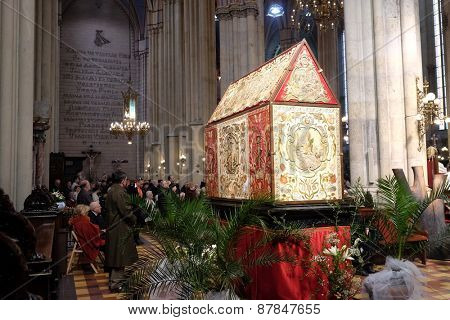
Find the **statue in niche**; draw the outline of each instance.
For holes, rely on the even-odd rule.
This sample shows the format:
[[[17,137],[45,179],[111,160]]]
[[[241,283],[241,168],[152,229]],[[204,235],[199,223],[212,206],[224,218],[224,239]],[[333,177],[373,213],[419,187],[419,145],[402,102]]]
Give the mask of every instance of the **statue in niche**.
[[[107,44],[111,42],[103,36],[103,30],[96,30],[96,37],[94,41],[94,42],[98,47],[102,47],[102,46]]]

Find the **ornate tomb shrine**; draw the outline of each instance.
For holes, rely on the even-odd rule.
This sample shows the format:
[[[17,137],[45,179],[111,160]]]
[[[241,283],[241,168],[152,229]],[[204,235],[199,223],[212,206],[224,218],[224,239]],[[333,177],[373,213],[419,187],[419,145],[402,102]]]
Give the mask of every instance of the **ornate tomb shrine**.
[[[205,166],[207,190],[209,196],[213,198],[230,199],[247,199],[262,194],[271,194],[278,203],[300,203],[323,202],[342,199],[342,166],[340,114],[340,106],[306,41],[302,41],[254,71],[230,85],[208,123],[205,132],[206,161]]]

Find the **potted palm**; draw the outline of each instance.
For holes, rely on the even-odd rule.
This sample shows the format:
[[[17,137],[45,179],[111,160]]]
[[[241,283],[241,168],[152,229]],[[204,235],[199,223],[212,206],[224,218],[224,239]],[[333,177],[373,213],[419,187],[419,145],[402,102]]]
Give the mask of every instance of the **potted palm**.
[[[239,289],[250,280],[247,272],[252,266],[261,265],[268,265],[282,261],[288,261],[289,258],[275,255],[262,249],[272,240],[269,233],[260,241],[239,254],[236,248],[246,226],[257,226],[265,231],[265,223],[255,212],[255,208],[266,203],[265,199],[246,202],[232,213],[221,219],[205,198],[196,199],[188,201],[182,201],[172,194],[168,194],[166,201],[167,210],[164,214],[157,212],[152,216],[151,227],[147,230],[154,242],[149,250],[145,252],[139,261],[127,270],[124,284],[125,298],[150,299],[160,298],[169,299],[214,299],[238,298]]]
[[[408,260],[414,258],[418,252],[425,252],[428,240],[427,236],[419,230],[419,222],[422,215],[427,208],[434,200],[444,197],[444,193],[448,188],[446,184],[442,184],[423,199],[415,199],[405,180],[394,177],[388,177],[378,180],[378,205],[377,212],[374,222],[383,239],[380,243],[389,255],[386,260],[385,268],[381,271],[366,277],[363,287],[372,299],[417,299],[421,297],[421,291],[420,272],[416,266]]]
[[[356,207],[361,217],[366,218],[371,217],[375,213],[373,197],[369,190],[365,190],[359,178],[351,187],[349,191],[350,198],[352,197]]]

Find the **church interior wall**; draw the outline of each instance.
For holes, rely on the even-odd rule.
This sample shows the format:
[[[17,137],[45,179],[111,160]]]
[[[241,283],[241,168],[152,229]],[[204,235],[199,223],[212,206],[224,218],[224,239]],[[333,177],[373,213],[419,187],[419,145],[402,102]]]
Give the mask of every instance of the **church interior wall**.
[[[92,145],[95,150],[101,152],[96,161],[96,172],[97,176],[109,175],[112,170],[111,160],[128,160],[128,164],[123,167],[131,177],[138,175],[138,138],[133,138],[133,145],[128,145],[126,140],[122,137],[117,139],[109,133],[110,122],[121,121],[123,114],[123,102],[121,91],[126,91],[129,74],[129,45],[130,25],[128,16],[115,1],[107,1],[102,3],[99,8],[94,1],[82,0],[71,3],[62,17],[61,36],[60,112],[59,125],[59,152],[64,152],[67,157],[80,156]],[[137,44],[136,38],[132,32],[131,49],[132,47],[131,64],[132,87],[137,91],[142,93],[140,70],[143,66],[134,58]],[[139,98],[138,115],[142,115],[142,102],[145,97],[141,94]],[[86,161],[84,172],[88,172],[88,161]]]

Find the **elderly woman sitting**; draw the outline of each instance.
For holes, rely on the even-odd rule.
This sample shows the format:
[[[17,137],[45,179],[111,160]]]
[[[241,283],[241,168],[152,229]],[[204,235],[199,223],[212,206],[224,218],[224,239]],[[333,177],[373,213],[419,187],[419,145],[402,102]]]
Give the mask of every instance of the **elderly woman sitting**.
[[[74,217],[70,219],[70,223],[73,227],[73,229],[78,239],[80,246],[89,262],[94,262],[99,254],[99,251],[104,249],[105,241],[100,237],[101,233],[98,225],[91,223],[88,214],[90,209],[89,206],[83,205],[77,205],[74,210]]]

